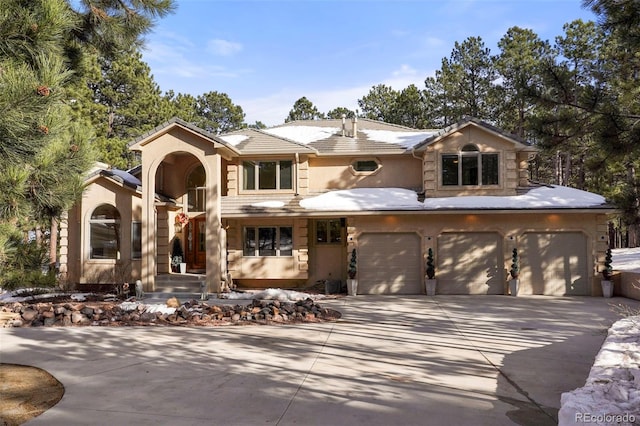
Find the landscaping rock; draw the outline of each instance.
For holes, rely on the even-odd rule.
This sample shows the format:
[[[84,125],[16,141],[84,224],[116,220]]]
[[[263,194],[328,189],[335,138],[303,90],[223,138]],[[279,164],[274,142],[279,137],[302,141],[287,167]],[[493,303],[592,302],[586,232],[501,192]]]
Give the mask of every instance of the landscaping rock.
[[[62,302],[54,303],[11,303],[0,305],[0,311],[5,313],[7,327],[46,326],[116,326],[139,325],[190,325],[257,324],[279,324],[291,322],[331,321],[340,317],[339,312],[324,308],[310,299],[295,302],[287,302],[276,300],[254,300],[248,305],[212,305],[192,299],[181,305],[177,298],[170,298],[165,305],[148,305],[135,301],[117,302],[95,301],[83,303]]]

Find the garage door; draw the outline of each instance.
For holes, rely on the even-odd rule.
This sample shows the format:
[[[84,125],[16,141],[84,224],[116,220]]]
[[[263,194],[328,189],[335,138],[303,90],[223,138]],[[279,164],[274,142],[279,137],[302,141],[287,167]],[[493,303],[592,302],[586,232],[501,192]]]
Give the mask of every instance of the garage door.
[[[503,252],[501,243],[502,239],[498,233],[444,233],[438,237],[438,242],[436,264],[437,294],[503,294],[505,289]]]
[[[358,239],[358,294],[416,294],[425,293],[422,289],[421,240],[417,234],[411,233],[364,233]]]
[[[581,233],[525,233],[519,242],[521,256],[520,294],[567,295],[589,295],[587,259],[587,237]]]

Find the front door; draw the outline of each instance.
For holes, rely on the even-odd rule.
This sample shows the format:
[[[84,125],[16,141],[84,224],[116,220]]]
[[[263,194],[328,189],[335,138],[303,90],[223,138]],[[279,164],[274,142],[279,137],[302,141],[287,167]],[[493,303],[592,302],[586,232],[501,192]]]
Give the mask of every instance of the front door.
[[[203,215],[190,219],[187,230],[187,247],[186,251],[187,265],[187,269],[191,271],[202,271],[206,269],[206,219]]]

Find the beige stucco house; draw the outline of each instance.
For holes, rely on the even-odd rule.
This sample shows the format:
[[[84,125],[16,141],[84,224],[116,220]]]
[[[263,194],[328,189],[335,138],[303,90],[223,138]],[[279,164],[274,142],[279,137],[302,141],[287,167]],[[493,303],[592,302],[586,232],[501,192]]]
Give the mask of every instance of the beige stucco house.
[[[424,294],[425,262],[429,248],[434,251],[438,294],[505,294],[512,249],[520,251],[520,294],[573,295],[599,295],[599,272],[607,245],[607,215],[614,210],[598,195],[563,187],[534,184],[528,180],[528,163],[537,153],[531,145],[486,123],[471,118],[442,130],[417,130],[365,119],[298,121],[263,130],[245,129],[216,136],[176,118],[135,140],[129,147],[141,155],[141,166],[127,172],[103,167],[90,174],[83,198],[68,214],[61,233],[61,268],[71,282],[82,284],[141,280],[146,291],[154,291],[159,277],[174,273],[170,262],[175,239],[183,249],[188,272],[204,274],[210,292],[222,291],[231,280],[240,287],[304,287],[325,279],[346,281],[350,253],[355,247],[357,256],[359,294]]]

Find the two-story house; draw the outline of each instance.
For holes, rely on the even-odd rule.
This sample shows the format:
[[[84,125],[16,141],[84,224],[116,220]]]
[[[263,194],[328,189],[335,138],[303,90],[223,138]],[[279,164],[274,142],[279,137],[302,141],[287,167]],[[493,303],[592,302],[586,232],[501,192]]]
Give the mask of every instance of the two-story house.
[[[442,130],[417,130],[365,119],[297,121],[262,130],[244,129],[216,136],[176,118],[135,140],[129,147],[141,154],[141,166],[127,172],[105,168],[96,170],[88,179],[83,199],[69,212],[61,231],[61,268],[71,282],[80,284],[141,279],[146,291],[153,291],[158,275],[171,274],[171,252],[176,238],[183,249],[188,271],[205,274],[210,292],[222,291],[230,278],[240,287],[304,287],[322,279],[346,280],[350,253],[356,248],[359,294],[424,294],[425,262],[428,250],[434,251],[439,294],[504,294],[513,248],[519,249],[521,294],[596,295],[600,291],[598,274],[607,245],[607,214],[614,212],[601,196],[570,188],[530,183],[527,165],[537,152],[530,144],[483,122],[471,118]]]

